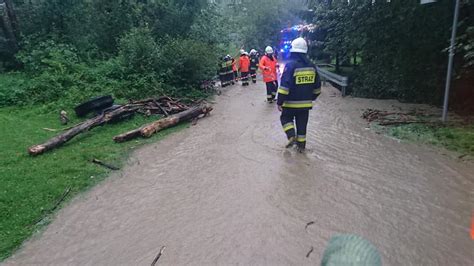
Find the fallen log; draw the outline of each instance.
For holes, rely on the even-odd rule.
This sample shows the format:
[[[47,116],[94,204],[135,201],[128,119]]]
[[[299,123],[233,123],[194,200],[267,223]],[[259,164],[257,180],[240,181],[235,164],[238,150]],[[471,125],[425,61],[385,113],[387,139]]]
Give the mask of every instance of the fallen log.
[[[190,109],[150,123],[141,127],[119,135],[114,137],[113,140],[118,143],[127,141],[135,138],[140,136],[145,138],[150,137],[154,134],[160,131],[165,129],[176,125],[182,122],[191,120],[202,115],[206,115],[212,111],[212,107],[205,105],[199,105],[201,106],[194,107]]]
[[[32,146],[28,148],[28,153],[34,156],[39,155],[45,152],[59,147],[81,133],[89,130],[95,127],[103,125],[110,122],[116,121],[137,111],[138,108],[125,105],[116,109],[102,114],[91,119],[85,121],[75,126],[63,133],[55,137],[42,144]]]

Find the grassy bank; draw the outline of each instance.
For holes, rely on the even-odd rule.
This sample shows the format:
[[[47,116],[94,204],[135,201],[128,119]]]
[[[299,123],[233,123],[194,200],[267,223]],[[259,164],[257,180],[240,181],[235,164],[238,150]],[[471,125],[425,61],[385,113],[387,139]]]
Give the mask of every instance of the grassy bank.
[[[399,139],[415,142],[418,142],[443,147],[449,150],[455,151],[463,155],[474,156],[474,125],[464,126],[456,126],[438,127],[416,124],[412,124],[390,128],[389,131],[390,135]]]
[[[11,255],[15,249],[34,232],[49,222],[53,208],[66,190],[70,189],[67,199],[101,181],[111,171],[90,162],[93,157],[120,167],[130,150],[144,143],[159,140],[169,133],[182,129],[185,125],[162,132],[147,140],[132,141],[124,144],[115,144],[112,140],[112,136],[137,127],[148,121],[156,118],[144,118],[139,116],[127,121],[94,129],[73,139],[61,148],[37,157],[30,157],[25,150],[31,145],[43,142],[57,133],[47,131],[42,128],[60,128],[58,114],[49,112],[43,107],[0,108],[0,146],[2,155],[0,159],[0,221],[0,261]]]

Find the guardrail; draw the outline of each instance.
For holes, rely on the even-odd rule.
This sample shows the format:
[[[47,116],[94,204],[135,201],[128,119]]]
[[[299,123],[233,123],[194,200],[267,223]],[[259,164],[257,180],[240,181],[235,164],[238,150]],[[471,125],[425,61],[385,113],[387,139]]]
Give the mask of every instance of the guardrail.
[[[348,77],[342,76],[325,69],[323,67],[331,66],[332,68],[332,65],[328,64],[318,64],[317,67],[318,74],[319,74],[323,83],[323,84],[328,80],[332,82],[341,86],[341,90],[342,96],[346,96],[346,89],[348,85]]]

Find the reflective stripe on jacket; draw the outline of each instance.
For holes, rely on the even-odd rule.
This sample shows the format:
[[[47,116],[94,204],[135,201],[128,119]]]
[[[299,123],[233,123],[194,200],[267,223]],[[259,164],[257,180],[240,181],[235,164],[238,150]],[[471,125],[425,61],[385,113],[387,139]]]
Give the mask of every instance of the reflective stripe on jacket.
[[[250,70],[257,70],[259,65],[258,57],[256,55],[252,55],[251,57],[250,55]]]
[[[292,60],[286,64],[284,71],[282,75],[280,87],[278,89],[278,97],[277,104],[283,106],[284,108],[311,109],[313,105],[313,101],[321,94],[321,82],[315,66],[307,60]]]

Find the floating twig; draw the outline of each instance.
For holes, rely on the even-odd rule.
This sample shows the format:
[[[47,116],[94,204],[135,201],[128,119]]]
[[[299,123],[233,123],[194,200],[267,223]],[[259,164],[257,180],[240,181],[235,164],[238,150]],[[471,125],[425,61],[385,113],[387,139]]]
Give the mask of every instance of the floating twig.
[[[315,223],[314,221],[311,221],[307,223],[305,227],[305,230],[311,225]]]
[[[308,253],[307,252],[306,258],[309,258],[310,254],[314,251],[314,247],[312,245],[311,248]]]
[[[160,250],[159,252],[151,264],[151,266],[155,266],[157,262],[162,255],[164,251],[166,248],[166,246],[163,246]]]

